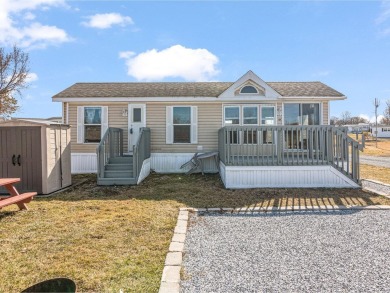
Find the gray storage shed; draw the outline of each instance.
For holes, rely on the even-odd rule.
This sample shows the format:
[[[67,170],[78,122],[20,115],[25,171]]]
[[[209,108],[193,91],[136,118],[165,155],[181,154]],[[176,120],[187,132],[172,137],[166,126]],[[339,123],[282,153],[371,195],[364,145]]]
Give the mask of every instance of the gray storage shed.
[[[27,119],[18,119],[0,123],[0,178],[21,178],[21,182],[16,185],[18,192],[35,191],[39,194],[48,194],[71,185],[71,161],[70,138],[70,126],[63,124],[50,121]],[[0,192],[5,192],[5,190],[0,190]]]

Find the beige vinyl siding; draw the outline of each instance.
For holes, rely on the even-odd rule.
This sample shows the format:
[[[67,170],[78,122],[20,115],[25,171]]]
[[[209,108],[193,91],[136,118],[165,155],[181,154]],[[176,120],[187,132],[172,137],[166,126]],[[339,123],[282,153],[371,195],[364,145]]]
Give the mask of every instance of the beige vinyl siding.
[[[324,101],[322,104],[322,114],[323,120],[322,124],[324,125],[328,125],[329,119],[329,101]]]
[[[124,151],[127,152],[128,145],[127,140],[128,142],[128,120],[127,116],[122,116],[123,109],[127,111],[128,105],[127,103],[77,103],[69,104],[69,123],[71,126],[72,153],[95,153],[97,145],[99,144],[95,143],[77,144],[77,106],[108,106],[108,127],[115,127],[123,129],[124,139]]]
[[[222,121],[222,104],[220,103],[147,103],[146,108],[147,117],[146,124],[151,130],[151,151],[161,153],[184,153],[205,152],[219,149],[218,148],[218,131],[221,127]],[[198,144],[166,144],[166,107],[169,106],[198,106]],[[198,146],[203,146],[202,150],[197,149]]]
[[[166,102],[168,103],[154,102],[146,102],[146,126],[151,129],[151,151],[158,153],[189,153],[213,151],[218,149],[218,130],[222,127],[223,113],[223,104],[227,102],[220,102],[202,103]],[[166,106],[198,106],[198,144],[166,144]],[[72,153],[95,153],[98,144],[77,144],[77,106],[108,106],[108,113],[109,127],[117,127],[123,129],[124,137],[124,151],[128,152],[128,117],[122,115],[123,110],[128,110],[128,103],[70,103],[68,111],[71,128]],[[324,101],[322,108],[322,120],[324,125],[328,125],[328,111],[329,101]],[[282,114],[282,102],[277,102],[276,107],[277,125],[283,125]],[[202,150],[197,148],[202,145]],[[64,116],[67,113],[65,109]],[[295,101],[298,103],[303,101]],[[64,102],[64,110],[66,107]],[[142,104],[138,102],[136,104]]]

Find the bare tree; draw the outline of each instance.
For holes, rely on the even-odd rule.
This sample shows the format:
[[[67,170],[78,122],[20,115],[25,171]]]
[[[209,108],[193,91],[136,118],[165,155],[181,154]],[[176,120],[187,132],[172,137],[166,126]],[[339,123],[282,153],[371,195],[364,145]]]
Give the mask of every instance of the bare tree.
[[[28,65],[29,61],[28,54],[21,51],[18,47],[14,46],[12,50],[7,53],[4,48],[0,48],[0,115],[4,116],[8,116],[15,112],[18,108],[18,102],[16,96],[21,96],[21,90],[27,87],[27,79],[29,71]]]
[[[380,122],[381,124],[390,125],[390,100],[387,100],[386,103],[386,107],[383,114],[384,117],[382,118]]]
[[[339,118],[335,116],[331,116],[330,119],[330,125],[339,125],[340,118],[339,120]]]
[[[342,112],[341,115],[340,120],[338,122],[339,125],[342,125],[351,124],[351,113],[348,111],[344,111],[346,112]]]
[[[350,123],[353,124],[365,123],[369,123],[370,122],[366,119],[362,117],[358,116],[355,116],[350,118]]]

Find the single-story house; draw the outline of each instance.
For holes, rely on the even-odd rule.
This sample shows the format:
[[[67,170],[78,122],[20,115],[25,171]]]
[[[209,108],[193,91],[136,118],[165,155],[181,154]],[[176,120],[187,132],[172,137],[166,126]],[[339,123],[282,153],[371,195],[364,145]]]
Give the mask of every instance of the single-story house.
[[[197,153],[219,152],[219,165],[213,160],[205,160],[203,167],[207,172],[219,172],[226,188],[269,187],[356,187],[359,180],[357,143],[347,137],[346,129],[329,126],[330,102],[346,99],[343,94],[320,82],[265,82],[251,70],[234,82],[137,82],[115,83],[76,83],[52,97],[53,101],[62,103],[63,123],[72,125],[71,140],[72,173],[98,172],[98,184],[137,184],[152,171],[163,173],[187,172],[180,167]]]
[[[343,125],[343,126],[348,128],[348,132],[351,133],[358,133],[369,132],[370,130],[370,124],[368,123],[361,123],[357,124],[353,124]]]
[[[373,136],[376,136],[376,130],[377,132],[377,137],[380,138],[390,138],[390,125],[378,125],[377,127],[373,126],[372,125],[371,132]]]

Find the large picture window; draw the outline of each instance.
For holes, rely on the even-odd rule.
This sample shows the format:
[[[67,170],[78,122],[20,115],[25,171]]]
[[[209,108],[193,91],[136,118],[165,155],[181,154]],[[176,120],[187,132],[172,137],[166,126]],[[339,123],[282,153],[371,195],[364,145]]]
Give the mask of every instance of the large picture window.
[[[284,105],[284,119],[285,125],[320,125],[320,103],[288,103]],[[295,149],[303,151],[307,150],[309,146],[309,143],[315,144],[318,143],[318,137],[314,136],[310,138],[310,133],[307,129],[302,129],[293,131],[294,130],[285,131],[284,136],[285,143],[285,147],[289,149]]]
[[[317,103],[288,103],[284,105],[284,125],[320,125],[320,105]]]

